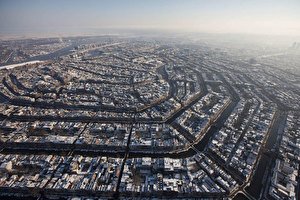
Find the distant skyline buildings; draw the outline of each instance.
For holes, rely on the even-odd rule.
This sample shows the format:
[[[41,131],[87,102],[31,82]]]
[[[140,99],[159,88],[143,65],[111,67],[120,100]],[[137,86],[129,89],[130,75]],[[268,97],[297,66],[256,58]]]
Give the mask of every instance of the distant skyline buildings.
[[[90,35],[102,33],[115,33],[119,30],[156,30],[190,32],[221,33],[234,33],[284,35],[300,36],[300,0],[289,0],[285,1],[277,0],[253,0],[249,1],[241,0],[229,0],[225,1],[209,0],[105,0],[71,0],[73,1],[63,0],[42,1],[34,0],[0,0],[0,37],[15,36],[43,36]]]

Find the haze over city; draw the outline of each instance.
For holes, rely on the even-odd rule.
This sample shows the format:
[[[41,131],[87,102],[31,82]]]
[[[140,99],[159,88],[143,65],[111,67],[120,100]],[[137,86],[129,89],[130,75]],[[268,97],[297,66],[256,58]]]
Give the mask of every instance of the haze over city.
[[[300,1],[296,0],[253,0],[249,1],[239,0],[183,0],[112,0],[74,0],[72,1],[64,0],[42,1],[36,0],[0,0],[0,25],[1,29],[0,34],[3,36],[43,36],[59,35],[64,36],[85,34],[87,35],[98,34],[104,29],[113,29],[112,33],[117,33],[116,29],[126,30],[131,29],[176,31],[187,32],[222,33],[237,33],[256,34],[279,35],[300,35]]]

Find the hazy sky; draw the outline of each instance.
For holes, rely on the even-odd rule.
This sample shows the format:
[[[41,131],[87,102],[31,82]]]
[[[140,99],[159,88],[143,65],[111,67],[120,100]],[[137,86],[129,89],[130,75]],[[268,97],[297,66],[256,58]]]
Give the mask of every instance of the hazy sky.
[[[205,32],[230,33],[254,33],[271,34],[300,35],[300,0],[0,0],[0,34],[21,33],[32,33],[36,34],[78,32],[84,32],[88,29],[109,28],[157,29]]]

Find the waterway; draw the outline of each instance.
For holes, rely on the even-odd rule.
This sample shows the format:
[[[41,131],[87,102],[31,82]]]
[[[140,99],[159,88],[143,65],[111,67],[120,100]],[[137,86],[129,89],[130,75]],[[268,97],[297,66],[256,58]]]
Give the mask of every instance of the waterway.
[[[259,160],[258,164],[252,179],[249,186],[245,189],[249,194],[257,199],[259,199],[263,188],[266,187],[266,179],[265,175],[267,172],[267,170],[270,166],[276,157],[275,150],[278,137],[283,131],[287,115],[287,114],[282,111],[277,111],[275,115],[275,119],[274,120],[273,125],[270,130],[270,134],[268,138],[264,147],[265,149]]]
[[[40,63],[43,61],[36,60],[32,60],[34,61],[30,61],[21,63],[8,65],[0,66],[0,69],[11,69],[16,67],[23,66],[29,64],[33,64]]]

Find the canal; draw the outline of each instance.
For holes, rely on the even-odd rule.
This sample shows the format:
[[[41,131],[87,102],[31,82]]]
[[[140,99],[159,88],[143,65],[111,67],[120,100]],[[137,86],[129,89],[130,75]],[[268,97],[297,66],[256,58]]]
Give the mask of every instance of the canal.
[[[257,199],[259,199],[264,188],[266,187],[266,183],[267,177],[265,176],[268,172],[267,168],[270,168],[271,164],[275,161],[277,154],[276,148],[278,148],[278,136],[281,135],[284,129],[285,124],[287,116],[287,113],[283,111],[279,110],[277,110],[275,114],[272,126],[269,131],[269,135],[266,142],[264,151],[259,159],[258,164],[251,181],[249,186],[245,188],[246,192],[250,193],[249,194]]]

